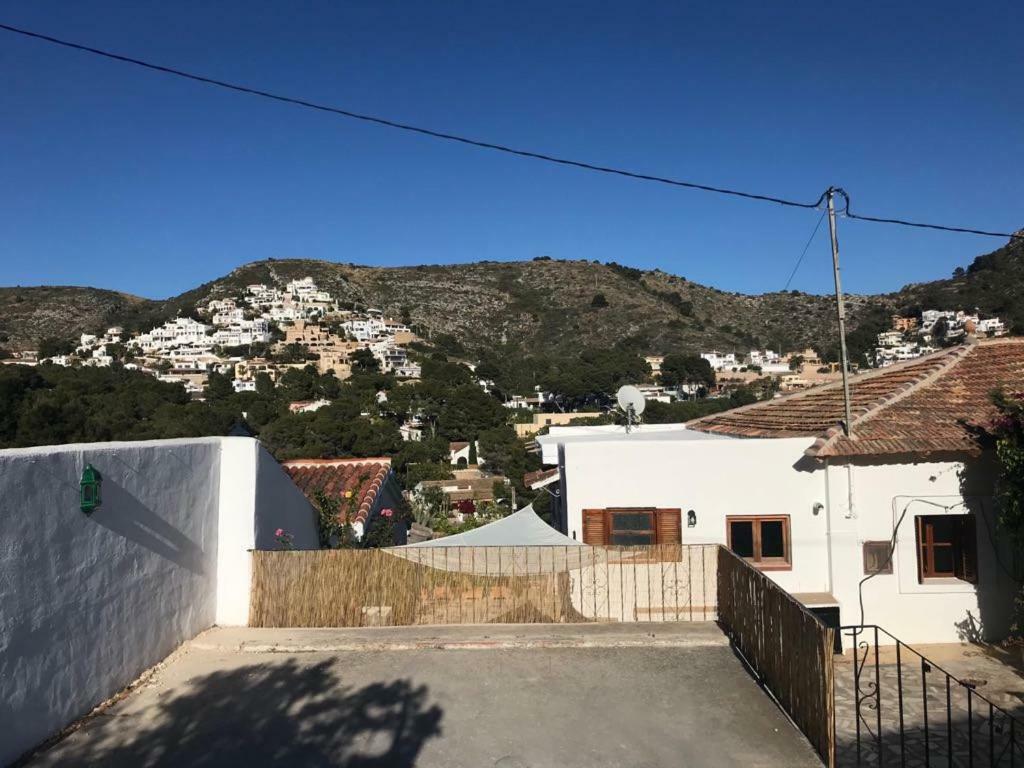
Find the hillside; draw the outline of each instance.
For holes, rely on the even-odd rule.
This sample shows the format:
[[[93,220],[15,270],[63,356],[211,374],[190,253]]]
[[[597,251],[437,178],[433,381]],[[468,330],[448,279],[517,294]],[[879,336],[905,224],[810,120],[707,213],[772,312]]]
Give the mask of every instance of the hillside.
[[[795,292],[746,295],[719,291],[658,270],[646,271],[589,261],[557,261],[543,258],[525,262],[480,262],[471,264],[384,268],[310,260],[268,260],[247,264],[218,279],[168,300],[154,301],[94,288],[0,288],[0,343],[13,349],[33,348],[43,336],[70,336],[117,322],[133,330],[194,309],[211,298],[241,294],[248,283],[280,284],[309,275],[343,302],[363,307],[376,307],[397,317],[405,316],[433,340],[452,351],[502,350],[559,355],[587,346],[609,346],[621,341],[646,353],[715,348],[829,346],[834,332],[834,306],[832,298]],[[908,286],[893,294],[848,297],[852,347],[866,346],[891,312],[912,307],[973,308],[1003,316],[1018,332],[1024,327],[1024,242],[981,256],[953,278]]]
[[[1024,239],[1019,239],[988,254],[978,256],[966,269],[958,269],[952,278],[907,286],[896,295],[896,302],[902,305],[937,307],[977,308],[984,314],[999,315],[1018,334],[1024,332]],[[1024,229],[1016,233],[1024,237]]]
[[[16,350],[36,348],[40,339],[50,337],[63,339],[76,337],[83,332],[93,330],[156,308],[157,303],[132,295],[102,289],[61,286],[0,288],[0,347]]]

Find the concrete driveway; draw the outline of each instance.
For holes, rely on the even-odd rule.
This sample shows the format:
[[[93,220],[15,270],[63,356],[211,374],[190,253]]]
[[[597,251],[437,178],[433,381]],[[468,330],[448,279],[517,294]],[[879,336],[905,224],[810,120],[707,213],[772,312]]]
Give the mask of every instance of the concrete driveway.
[[[203,635],[169,660],[149,681],[29,763],[33,766],[307,766],[477,768],[741,766],[820,766],[809,745],[747,674],[714,625],[679,625],[398,628],[374,630],[214,630]]]

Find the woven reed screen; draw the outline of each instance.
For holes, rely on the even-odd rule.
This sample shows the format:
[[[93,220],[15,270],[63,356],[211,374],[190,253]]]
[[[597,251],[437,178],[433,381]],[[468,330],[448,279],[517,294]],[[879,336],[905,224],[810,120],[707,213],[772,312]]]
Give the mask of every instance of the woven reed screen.
[[[437,547],[303,551],[254,551],[250,627],[343,627],[434,624],[707,621],[716,619],[716,545],[658,545],[623,547],[558,546],[494,547]]]

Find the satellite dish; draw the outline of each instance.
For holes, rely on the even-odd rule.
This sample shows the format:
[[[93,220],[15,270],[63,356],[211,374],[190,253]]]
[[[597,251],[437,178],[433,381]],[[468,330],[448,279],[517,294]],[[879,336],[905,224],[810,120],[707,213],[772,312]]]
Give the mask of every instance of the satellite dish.
[[[626,385],[619,388],[616,396],[618,404],[623,411],[634,414],[638,416],[644,412],[646,403],[644,395],[637,387],[630,385]]]

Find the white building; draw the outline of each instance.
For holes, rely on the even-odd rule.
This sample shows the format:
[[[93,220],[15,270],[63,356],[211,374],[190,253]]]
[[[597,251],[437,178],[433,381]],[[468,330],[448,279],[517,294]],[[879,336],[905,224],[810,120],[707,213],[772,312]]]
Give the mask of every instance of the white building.
[[[628,435],[616,427],[556,428],[540,439],[544,463],[557,465],[563,480],[558,523],[565,534],[592,544],[636,542],[636,519],[671,512],[681,523],[683,544],[716,543],[728,545],[806,604],[838,611],[841,624],[878,624],[905,642],[953,642],[978,635],[997,639],[1006,631],[1016,589],[1007,545],[996,536],[993,462],[962,423],[981,420],[993,412],[988,393],[1001,385],[1018,386],[1024,379],[1024,340],[1002,340],[957,347],[852,379],[853,439],[842,433],[843,403],[841,384],[832,384],[711,416],[688,425],[646,425]],[[657,544],[653,523],[646,538]]]
[[[997,337],[1006,335],[1007,329],[1003,321],[996,317],[996,318],[979,319],[976,324],[976,331],[979,335],[983,335]]]
[[[714,371],[719,371],[729,368],[736,367],[738,364],[735,353],[723,353],[716,351],[701,353],[700,357],[708,361]]]
[[[211,322],[216,326],[227,326],[245,320],[245,311],[241,308],[233,307],[220,309],[212,315]]]
[[[245,301],[251,305],[258,306],[265,306],[280,302],[281,298],[281,292],[264,284],[253,284],[246,287]]]
[[[213,327],[187,317],[178,317],[131,340],[131,344],[141,347],[145,351],[159,351],[180,346],[204,344],[208,342],[207,332]]]
[[[312,278],[308,276],[302,279],[292,281],[286,284],[285,292],[291,296],[292,300],[301,303],[330,303],[332,299],[331,295],[327,292],[319,290],[317,285]]]
[[[373,317],[368,317],[364,318],[359,318],[346,321],[341,325],[345,332],[356,340],[362,342],[374,341],[386,335],[386,324],[382,319]]]
[[[218,328],[210,338],[213,343],[222,346],[240,346],[258,343],[269,343],[271,339],[270,324],[266,319],[258,318],[251,320],[239,319],[231,321],[226,327]]]

